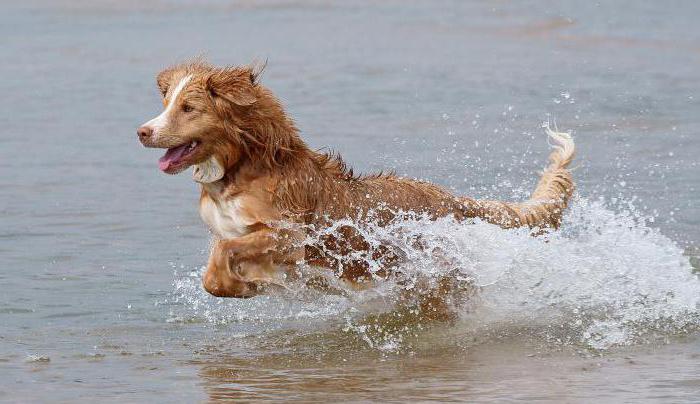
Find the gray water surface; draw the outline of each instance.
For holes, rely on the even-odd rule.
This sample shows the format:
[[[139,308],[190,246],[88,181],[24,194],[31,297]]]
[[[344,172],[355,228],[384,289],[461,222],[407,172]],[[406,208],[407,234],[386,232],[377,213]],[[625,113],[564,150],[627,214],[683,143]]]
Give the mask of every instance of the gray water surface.
[[[576,344],[559,344],[531,333],[514,332],[473,345],[448,325],[423,330],[409,350],[380,351],[343,332],[330,316],[306,320],[299,302],[258,301],[221,303],[198,289],[181,292],[183,283],[196,284],[207,253],[209,236],[196,211],[198,190],[187,174],[171,178],[157,171],[158,151],[141,148],[134,130],[160,111],[154,75],[169,64],[201,54],[217,65],[269,61],[262,82],[280,96],[311,146],[336,149],[360,172],[391,168],[403,175],[426,179],[474,197],[522,198],[534,184],[548,152],[540,124],[548,120],[574,133],[578,149],[575,174],[579,195],[592,202],[602,198],[610,210],[654,218],[649,225],[671,240],[697,268],[700,239],[700,44],[700,3],[539,1],[506,2],[320,1],[119,1],[87,2],[64,0],[3,3],[0,7],[0,170],[0,400],[14,402],[95,400],[121,402],[202,401],[229,398],[319,401],[407,400],[505,400],[694,402],[700,395],[700,347],[696,331],[669,333],[664,339],[598,351]],[[231,308],[237,316],[220,316],[220,307]]]

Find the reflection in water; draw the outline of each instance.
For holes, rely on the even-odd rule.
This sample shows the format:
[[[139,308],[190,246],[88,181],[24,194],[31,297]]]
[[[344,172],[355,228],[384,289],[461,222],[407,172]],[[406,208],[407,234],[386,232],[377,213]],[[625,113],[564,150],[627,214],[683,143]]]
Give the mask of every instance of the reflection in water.
[[[384,355],[363,351],[317,356],[310,352],[267,353],[261,356],[246,354],[238,356],[222,353],[203,355],[191,363],[199,367],[198,375],[202,386],[212,401],[231,399],[246,400],[255,399],[313,401],[377,401],[430,400],[449,401],[485,397],[495,400],[539,400],[568,401],[611,400],[617,401],[654,399],[658,394],[654,386],[665,385],[670,397],[692,401],[700,385],[700,353],[695,340],[675,347],[618,353],[604,356],[586,355],[567,349],[556,351],[534,344],[511,341],[467,349],[429,349],[405,355]],[[659,372],[656,362],[674,361],[674,371],[670,373]],[[636,376],[631,378],[626,368],[634,367]]]

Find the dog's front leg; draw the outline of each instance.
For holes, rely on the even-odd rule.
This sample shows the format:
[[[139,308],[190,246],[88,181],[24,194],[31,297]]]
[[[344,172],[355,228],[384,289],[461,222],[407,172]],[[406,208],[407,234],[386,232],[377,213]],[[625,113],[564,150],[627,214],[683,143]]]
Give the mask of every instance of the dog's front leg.
[[[203,278],[203,286],[210,294],[220,297],[250,297],[260,293],[267,284],[277,284],[279,273],[279,268],[285,268],[304,259],[304,248],[294,247],[294,233],[279,233],[269,228],[262,228],[247,235],[238,238],[223,240],[215,240],[209,260],[207,271]]]
[[[275,263],[279,264],[296,262],[303,258],[303,248],[299,246],[295,246],[295,242],[299,237],[294,232],[286,231],[282,231],[265,226],[260,226],[257,230],[243,236],[220,241],[222,250],[226,251],[233,260],[237,262],[249,260],[255,260],[264,255],[271,255]]]
[[[234,264],[232,268],[232,261],[221,240],[215,240],[209,259],[206,272],[202,281],[204,289],[209,293],[218,297],[231,297],[242,298],[254,296],[258,293],[258,284],[244,278],[240,273],[238,266]]]

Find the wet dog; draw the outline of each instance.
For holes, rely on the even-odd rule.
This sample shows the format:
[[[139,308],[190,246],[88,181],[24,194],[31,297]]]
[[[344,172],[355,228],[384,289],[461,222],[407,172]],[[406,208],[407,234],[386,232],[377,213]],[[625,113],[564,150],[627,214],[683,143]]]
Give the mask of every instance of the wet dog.
[[[309,238],[308,234],[348,218],[353,223],[372,221],[380,226],[402,215],[413,214],[436,218],[450,216],[459,221],[476,218],[507,228],[526,226],[542,230],[557,228],[574,188],[572,177],[567,168],[574,156],[574,142],[568,134],[549,131],[554,147],[549,163],[529,200],[519,203],[482,200],[453,195],[439,186],[390,174],[360,176],[353,174],[340,157],[310,149],[300,136],[297,128],[272,92],[259,83],[259,69],[247,66],[218,68],[197,61],[171,67],[158,73],[157,80],[165,108],[162,113],[139,127],[137,133],[143,146],[168,149],[159,161],[159,169],[173,175],[193,166],[193,179],[201,184],[200,215],[212,231],[214,240],[202,286],[212,295],[224,297],[249,297],[258,294],[266,284],[277,284],[294,275],[294,268],[301,263],[332,270],[351,285],[360,286],[388,276],[400,258],[387,247],[370,244],[354,226],[340,226],[331,234]],[[382,264],[380,269],[370,269],[367,257]],[[364,252],[363,258],[357,258],[357,252]]]

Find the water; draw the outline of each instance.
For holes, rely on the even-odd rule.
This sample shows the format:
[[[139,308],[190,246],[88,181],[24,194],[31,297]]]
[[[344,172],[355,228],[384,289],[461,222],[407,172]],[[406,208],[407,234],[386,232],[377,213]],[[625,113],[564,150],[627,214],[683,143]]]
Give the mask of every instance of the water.
[[[700,6],[694,2],[585,4],[578,2],[465,3],[386,2],[80,2],[66,1],[4,3],[0,17],[0,90],[6,99],[0,111],[0,286],[0,400],[14,402],[43,401],[203,401],[227,398],[365,401],[419,399],[493,401],[512,400],[693,402],[700,392],[698,247],[700,243],[699,88],[700,30],[695,22]],[[335,148],[360,172],[392,167],[404,175],[428,179],[466,195],[522,199],[531,189],[548,153],[540,125],[547,119],[574,133],[578,149],[575,176],[579,191],[560,233],[534,239],[522,231],[503,231],[482,223],[466,226],[449,222],[407,221],[372,233],[402,248],[410,258],[402,269],[417,276],[439,274],[442,268],[428,252],[411,249],[410,235],[420,234],[468,272],[481,288],[453,324],[433,324],[395,306],[399,286],[393,283],[348,297],[319,295],[308,291],[244,300],[221,300],[206,295],[199,286],[209,238],[196,213],[197,189],[188,176],[166,177],[157,171],[158,152],[141,148],[134,127],[158,113],[160,106],[153,76],[165,65],[201,53],[220,65],[269,59],[263,81],[282,98],[311,146]]]

